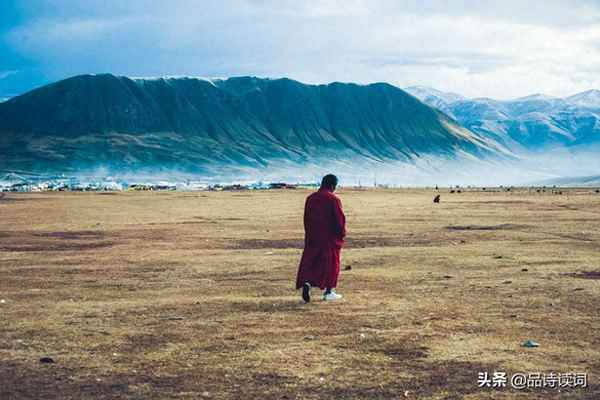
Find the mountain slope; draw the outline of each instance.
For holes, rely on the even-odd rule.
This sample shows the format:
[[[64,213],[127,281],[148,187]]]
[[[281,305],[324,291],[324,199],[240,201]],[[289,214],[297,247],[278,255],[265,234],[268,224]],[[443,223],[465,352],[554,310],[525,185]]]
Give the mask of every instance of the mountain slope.
[[[76,76],[35,90],[0,104],[0,168],[55,172],[107,167],[118,169],[152,168],[202,172],[221,167],[263,168],[277,162],[301,165],[329,160],[412,161],[426,155],[446,157],[481,157],[509,154],[503,148],[468,131],[442,113],[427,106],[398,88],[382,83],[363,86],[352,84],[307,85],[288,79],[275,80],[244,77],[216,80],[185,78],[132,79],[105,74]]]
[[[411,93],[426,103],[443,111],[469,129],[483,136],[494,140],[515,151],[542,151],[550,147],[568,147],[600,143],[600,91],[591,90],[566,98],[555,98],[539,94],[529,96],[513,100],[502,101],[486,98],[454,100],[451,98],[440,105],[440,100],[444,96],[438,96],[435,101],[430,100],[426,90],[422,88],[420,91]],[[434,95],[440,92],[434,89],[428,91]]]
[[[466,99],[464,96],[450,92],[445,92],[422,86],[413,86],[403,89],[407,92],[421,100],[421,101],[450,115],[452,111],[447,108],[449,104]]]
[[[589,91],[582,92],[569,97],[566,99],[569,103],[577,105],[582,107],[596,109],[600,109],[600,90],[587,90]]]

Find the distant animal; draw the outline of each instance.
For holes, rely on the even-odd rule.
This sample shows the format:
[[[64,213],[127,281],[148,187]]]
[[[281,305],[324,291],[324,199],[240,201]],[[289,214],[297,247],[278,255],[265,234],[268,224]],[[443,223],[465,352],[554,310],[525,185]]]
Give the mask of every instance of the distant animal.
[[[440,195],[436,195],[433,200],[433,203],[439,203],[440,201]]]

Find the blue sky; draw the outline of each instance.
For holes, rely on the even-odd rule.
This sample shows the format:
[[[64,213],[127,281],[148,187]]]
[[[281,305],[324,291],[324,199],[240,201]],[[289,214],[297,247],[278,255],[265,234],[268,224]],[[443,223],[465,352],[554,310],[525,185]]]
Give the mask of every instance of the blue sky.
[[[263,0],[217,1],[181,0],[161,1],[139,0],[5,0],[0,3],[0,97],[19,94],[36,86],[77,74],[109,72],[120,75],[138,76],[189,75],[215,77],[250,75],[276,77],[285,76],[311,83],[338,81],[370,82],[385,81],[399,86],[424,85],[472,96],[511,98],[539,92],[557,96],[564,96],[592,88],[600,89],[600,2],[595,0],[497,1],[424,0],[386,1],[277,1]]]

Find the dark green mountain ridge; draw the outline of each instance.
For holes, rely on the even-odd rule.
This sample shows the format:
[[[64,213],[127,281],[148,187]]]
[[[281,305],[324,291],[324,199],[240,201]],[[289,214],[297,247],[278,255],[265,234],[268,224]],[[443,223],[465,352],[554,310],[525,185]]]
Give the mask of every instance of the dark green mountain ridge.
[[[54,173],[105,167],[116,170],[157,169],[175,169],[188,172],[205,173],[224,167],[262,169],[281,163],[288,165],[313,165],[332,160],[383,163],[390,161],[411,162],[423,157],[469,158],[503,157],[511,154],[490,139],[483,139],[441,112],[430,107],[392,85],[381,83],[366,85],[335,83],[324,85],[308,85],[289,79],[266,79],[251,77],[240,77],[218,80],[190,78],[137,79],[104,74],[75,76],[37,89],[0,104],[0,168],[50,172]]]

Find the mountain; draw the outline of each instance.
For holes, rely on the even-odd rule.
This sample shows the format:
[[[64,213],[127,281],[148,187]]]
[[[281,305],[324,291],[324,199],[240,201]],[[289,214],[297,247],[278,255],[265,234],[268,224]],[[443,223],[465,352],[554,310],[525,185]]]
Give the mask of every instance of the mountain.
[[[596,187],[600,186],[600,175],[594,175],[590,176],[582,176],[553,178],[533,183],[536,185],[552,186],[567,187]]]
[[[412,91],[408,87],[407,91],[424,102],[444,112],[472,131],[500,143],[514,151],[543,151],[550,147],[566,147],[596,144],[600,143],[600,91],[592,90],[565,98],[555,98],[541,94],[537,94],[512,100],[496,100],[488,98],[463,99],[455,100],[451,97],[440,105],[440,100],[444,96],[438,96],[439,91],[435,89]],[[437,96],[435,100],[430,100],[433,95]]]
[[[101,167],[115,170],[172,169],[197,173],[210,173],[224,168],[257,169],[280,165],[317,165],[334,160],[356,166],[363,162],[379,163],[389,161],[412,162],[430,156],[448,158],[477,158],[510,156],[509,152],[491,140],[482,138],[466,129],[444,114],[424,104],[400,89],[385,83],[366,85],[335,83],[324,85],[309,85],[288,79],[263,79],[252,77],[221,79],[181,78],[130,78],[103,74],[77,76],[42,87],[0,104],[0,169],[58,172],[91,169]]]
[[[589,90],[569,97],[566,99],[569,103],[577,105],[582,107],[596,109],[600,109],[600,90]]]
[[[450,92],[445,92],[422,86],[413,86],[403,89],[430,106],[437,108],[445,112],[448,111],[445,107],[449,104],[466,99],[464,96]]]

